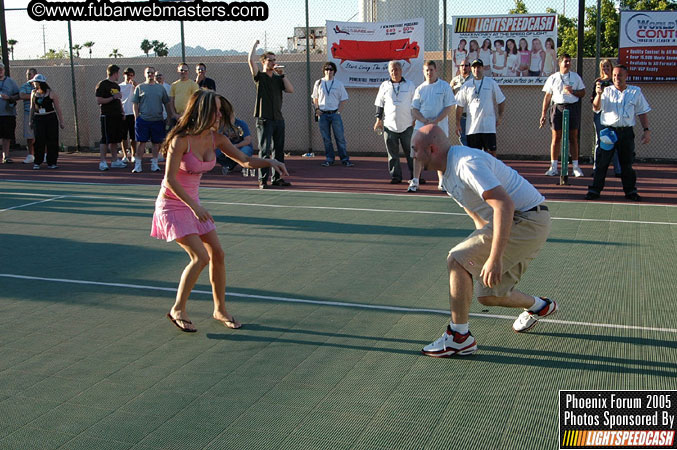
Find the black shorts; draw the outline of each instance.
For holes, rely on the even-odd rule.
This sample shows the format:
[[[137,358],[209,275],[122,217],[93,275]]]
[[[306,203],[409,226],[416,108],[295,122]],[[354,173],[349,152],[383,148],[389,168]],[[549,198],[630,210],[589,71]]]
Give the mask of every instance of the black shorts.
[[[122,142],[123,124],[123,115],[100,115],[101,127],[101,136],[100,144],[112,144]]]
[[[12,115],[8,116],[0,116],[0,139],[6,139],[13,140],[15,139],[16,117]]]
[[[571,104],[554,104],[551,106],[550,117],[551,130],[562,130],[562,115],[564,110],[569,110],[569,129],[574,129],[578,130],[580,127],[580,119],[581,101]]]
[[[497,148],[496,143],[496,133],[477,133],[475,134],[470,134],[466,136],[468,147],[475,148],[493,153],[495,153]]]
[[[133,114],[125,115],[122,128],[122,140],[129,139],[133,141],[135,140],[135,118]]]

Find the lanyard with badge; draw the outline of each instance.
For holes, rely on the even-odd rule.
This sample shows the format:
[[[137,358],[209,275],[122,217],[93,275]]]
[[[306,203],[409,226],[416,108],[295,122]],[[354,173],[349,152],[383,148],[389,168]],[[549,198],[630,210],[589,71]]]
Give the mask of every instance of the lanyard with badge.
[[[395,95],[393,99],[393,104],[397,105],[400,104],[399,98],[399,94],[401,89],[401,82],[395,83],[393,83],[390,79],[393,92]],[[397,84],[397,87],[394,85]]]
[[[480,95],[484,81],[486,79],[482,78],[481,82],[478,88],[475,82],[477,80],[473,80],[474,91],[473,92],[472,100],[479,103],[480,99]]]
[[[333,87],[334,81],[336,80],[332,79],[332,82],[329,88],[327,88],[327,82],[325,81],[324,85],[324,89],[326,93],[326,97],[329,97],[331,91]]]

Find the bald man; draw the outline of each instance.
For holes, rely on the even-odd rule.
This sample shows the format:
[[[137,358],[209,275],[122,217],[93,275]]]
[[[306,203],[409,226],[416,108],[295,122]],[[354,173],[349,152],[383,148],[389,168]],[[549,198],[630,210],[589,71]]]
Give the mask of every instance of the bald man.
[[[549,234],[551,221],[544,196],[515,171],[491,155],[465,146],[451,146],[442,130],[435,125],[426,125],[420,129],[413,139],[414,158],[426,169],[441,171],[443,185],[446,191],[472,218],[476,229],[469,237],[450,250],[447,260],[449,275],[451,321],[442,337],[423,348],[422,353],[428,356],[441,357],[473,354],[477,349],[477,344],[468,327],[469,309],[473,294],[473,278],[478,301],[485,306],[499,306],[525,309],[512,325],[515,332],[525,332],[535,326],[538,320],[557,312],[557,303],[545,297],[534,297],[514,289],[528,265],[541,249]]]

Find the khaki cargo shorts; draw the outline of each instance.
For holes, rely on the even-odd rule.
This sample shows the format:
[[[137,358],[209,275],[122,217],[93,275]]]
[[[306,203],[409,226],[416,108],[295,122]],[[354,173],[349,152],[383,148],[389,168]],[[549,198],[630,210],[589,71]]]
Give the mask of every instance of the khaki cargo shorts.
[[[551,219],[548,211],[515,212],[510,236],[503,255],[503,273],[499,285],[489,288],[482,283],[480,273],[490,253],[493,234],[493,222],[489,223],[481,229],[475,231],[463,241],[449,251],[449,255],[466,269],[473,277],[475,281],[475,292],[477,297],[489,296],[504,297],[510,294],[525,272],[529,264],[536,256],[546,241],[551,227]]]

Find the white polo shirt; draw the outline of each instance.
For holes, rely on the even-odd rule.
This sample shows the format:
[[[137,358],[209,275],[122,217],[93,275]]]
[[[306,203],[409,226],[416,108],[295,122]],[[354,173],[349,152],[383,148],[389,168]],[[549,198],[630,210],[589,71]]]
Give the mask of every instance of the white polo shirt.
[[[585,89],[585,86],[580,76],[575,72],[570,71],[565,74],[560,72],[556,72],[549,76],[544,85],[542,91],[552,95],[552,101],[557,104],[569,104],[578,102],[580,99],[572,94],[564,94],[563,90],[566,85],[572,86],[574,91]]]
[[[402,78],[399,83],[394,83],[390,80],[386,80],[380,85],[375,102],[375,106],[384,108],[383,121],[384,127],[393,132],[400,133],[412,126],[413,120],[411,109],[415,90],[415,86],[412,82]]]
[[[432,119],[436,117],[447,107],[455,105],[456,101],[451,86],[444,80],[438,78],[436,82],[431,84],[425,81],[416,88],[412,103],[412,108],[417,110],[427,119]],[[445,116],[437,125],[443,130],[446,136],[448,136],[448,117]],[[424,124],[417,120],[415,123],[415,130],[421,128]]]
[[[448,153],[446,169],[442,181],[445,190],[459,205],[478,214],[484,220],[491,221],[493,217],[493,210],[482,196],[483,192],[502,186],[512,200],[516,211],[526,211],[544,202],[545,198],[536,188],[514,170],[488,153],[464,146],[451,146]]]
[[[496,120],[495,105],[505,102],[505,97],[498,84],[491,77],[483,77],[482,80],[471,79],[466,82],[456,94],[456,100],[459,106],[463,107],[467,114],[466,129],[466,134],[491,133],[496,133]]]
[[[321,111],[329,111],[338,110],[340,102],[348,100],[348,95],[343,83],[335,79],[333,79],[328,81],[324,79],[317,80],[314,84],[314,88],[311,97],[313,99],[317,99]]]
[[[649,112],[651,109],[639,87],[626,84],[626,88],[622,92],[612,85],[606,87],[601,95],[601,99],[600,110],[601,114],[600,118],[603,126],[616,127],[634,127],[635,123],[635,116]]]

